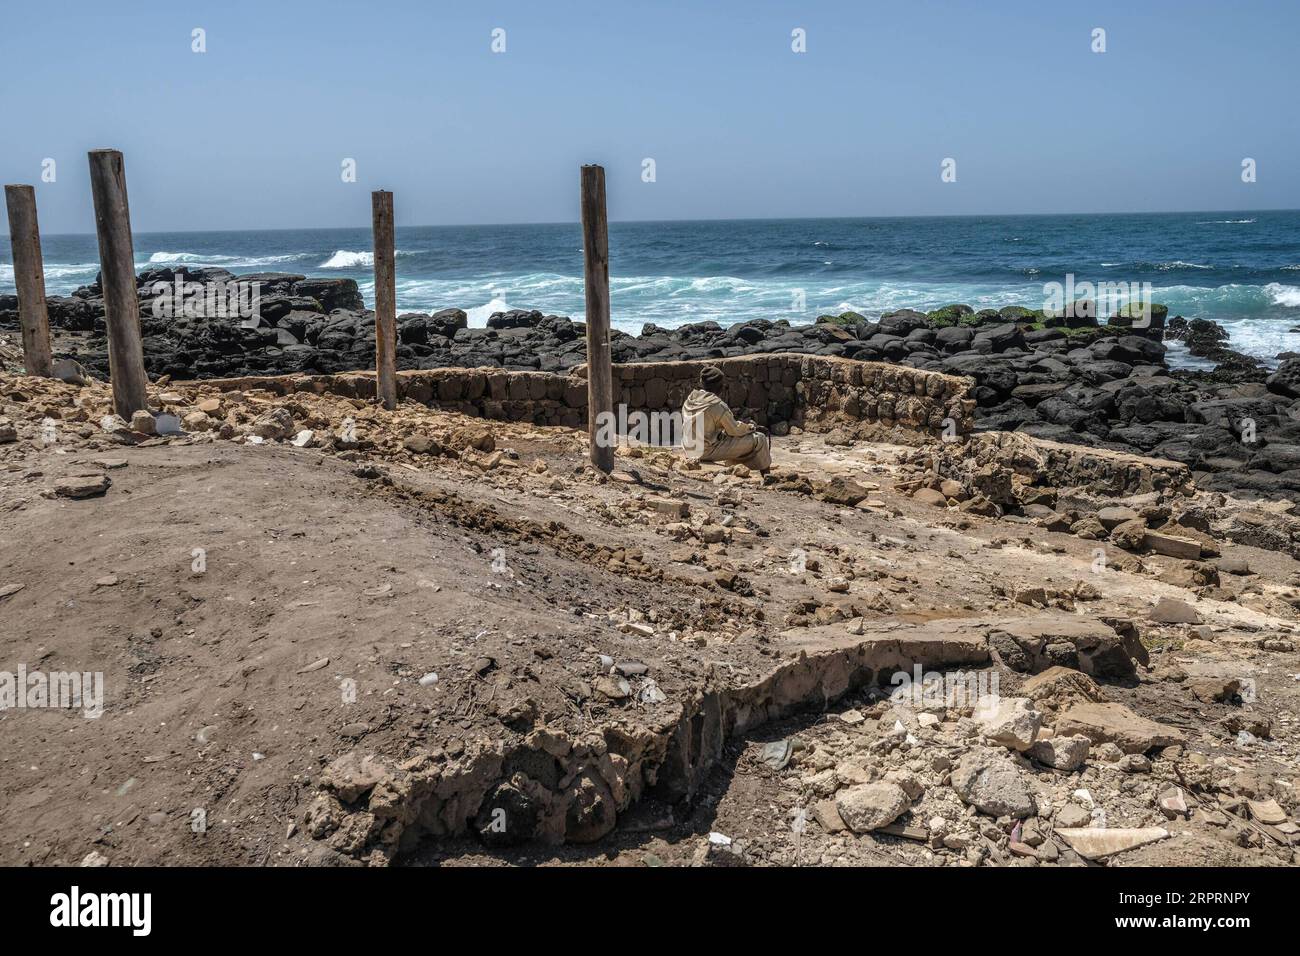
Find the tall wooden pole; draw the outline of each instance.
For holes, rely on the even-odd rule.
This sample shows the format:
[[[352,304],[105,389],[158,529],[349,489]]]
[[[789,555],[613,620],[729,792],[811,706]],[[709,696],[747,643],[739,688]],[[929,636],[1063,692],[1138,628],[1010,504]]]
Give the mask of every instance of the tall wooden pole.
[[[147,409],[147,377],[144,366],[139,317],[139,310],[127,192],[122,154],[115,150],[93,150],[88,154],[101,264],[101,281],[105,305],[109,358],[109,368],[115,413],[128,421],[136,410]]]
[[[41,247],[34,188],[29,185],[12,184],[5,187],[15,281],[18,297],[25,369],[28,375],[52,376],[52,359]]]
[[[598,165],[584,165],[581,169],[581,214],[584,245],[588,396],[588,415],[590,456],[593,466],[607,473],[613,470],[614,448],[611,442],[599,443],[600,424],[613,415],[613,384],[610,339],[610,309],[608,267],[608,237],[604,168]]]
[[[397,392],[395,364],[396,334],[395,269],[395,249],[393,211],[393,194],[388,191],[373,191],[372,196],[372,221],[374,254],[377,386],[377,396],[385,409],[394,410],[397,404]]]

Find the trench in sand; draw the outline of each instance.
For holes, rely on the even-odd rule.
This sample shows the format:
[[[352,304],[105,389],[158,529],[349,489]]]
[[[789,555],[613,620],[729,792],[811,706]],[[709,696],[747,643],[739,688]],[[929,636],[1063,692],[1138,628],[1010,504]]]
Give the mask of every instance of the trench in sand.
[[[508,742],[499,739],[449,761],[430,754],[395,765],[380,756],[348,754],[326,770],[325,790],[309,815],[311,826],[338,827],[329,842],[336,850],[385,862],[414,852],[422,841],[476,834],[488,848],[502,848],[531,841],[589,843],[615,831],[622,816],[644,797],[665,804],[689,803],[724,757],[726,743],[770,723],[804,713],[820,714],[847,693],[872,685],[888,685],[894,672],[989,665],[990,655],[983,634],[952,621],[940,626],[899,635],[886,633],[853,638],[807,635],[792,642],[800,650],[755,681],[732,684],[716,675],[674,707],[676,714],[652,725],[616,718],[581,736],[539,729]]]
[[[527,723],[452,755],[434,750],[400,761],[379,753],[350,752],[332,763],[322,778],[323,789],[308,814],[308,829],[345,854],[385,862],[411,855],[425,840],[476,835],[491,849],[526,843],[587,843],[607,836],[642,797],[673,806],[690,802],[723,758],[728,741],[801,713],[820,714],[844,695],[869,685],[888,686],[894,673],[990,664],[985,622],[957,617],[909,627],[890,624],[857,636],[831,626],[793,629],[780,635],[780,660],[755,680],[735,680],[725,663],[711,664],[703,680],[688,686],[654,716],[621,713],[577,734]],[[510,519],[488,506],[471,506],[454,494],[414,489],[398,483],[384,489],[406,503],[467,529],[522,536],[576,560],[590,559],[599,547],[560,525]],[[647,567],[639,576],[654,580],[661,572]]]

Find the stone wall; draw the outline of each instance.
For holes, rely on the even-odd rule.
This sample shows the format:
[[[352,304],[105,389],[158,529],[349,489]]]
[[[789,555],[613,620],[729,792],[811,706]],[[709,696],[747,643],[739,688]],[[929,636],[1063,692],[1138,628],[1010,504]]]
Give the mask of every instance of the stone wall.
[[[821,356],[774,354],[714,360],[728,378],[721,393],[738,418],[750,419],[779,433],[792,425],[819,432],[841,427],[856,437],[908,441],[944,432],[946,420],[951,420],[950,434],[963,435],[972,429],[974,406],[967,379],[895,365]],[[399,396],[427,405],[492,419],[578,427],[586,425],[587,391],[584,366],[568,374],[493,369],[442,368],[398,373]],[[628,412],[678,412],[686,395],[698,385],[701,361],[615,364],[615,406],[625,405]],[[223,380],[225,388],[266,389],[284,394],[300,390],[363,398],[374,397],[375,381],[372,372],[333,375],[263,377]]]
[[[1119,496],[1178,491],[1191,483],[1189,468],[1181,463],[1104,449],[1058,443],[1017,432],[980,432],[959,445],[941,444],[915,454],[928,459],[918,462],[939,475],[968,483],[999,505],[1019,504],[1026,488],[1082,488],[1096,494]]]

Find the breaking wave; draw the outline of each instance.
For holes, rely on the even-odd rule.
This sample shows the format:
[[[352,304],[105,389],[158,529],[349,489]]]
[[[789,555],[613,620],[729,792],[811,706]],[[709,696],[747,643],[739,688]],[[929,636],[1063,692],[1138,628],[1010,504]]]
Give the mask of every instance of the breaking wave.
[[[1273,304],[1289,308],[1300,308],[1300,287],[1284,285],[1277,283],[1270,283],[1263,288],[1271,297]]]
[[[373,252],[357,252],[345,250],[338,250],[328,259],[319,265],[319,268],[328,269],[351,269],[374,266]]]

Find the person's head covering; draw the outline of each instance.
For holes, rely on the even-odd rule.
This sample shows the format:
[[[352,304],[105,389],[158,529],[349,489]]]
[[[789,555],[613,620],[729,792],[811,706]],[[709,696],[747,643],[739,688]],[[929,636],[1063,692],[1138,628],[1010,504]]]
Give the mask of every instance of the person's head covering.
[[[710,390],[715,390],[725,382],[725,375],[718,367],[711,365],[705,365],[701,371],[700,376],[700,380],[703,387]]]

